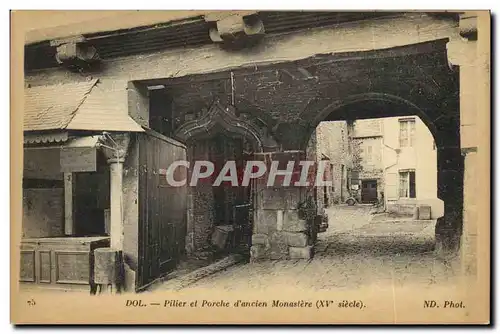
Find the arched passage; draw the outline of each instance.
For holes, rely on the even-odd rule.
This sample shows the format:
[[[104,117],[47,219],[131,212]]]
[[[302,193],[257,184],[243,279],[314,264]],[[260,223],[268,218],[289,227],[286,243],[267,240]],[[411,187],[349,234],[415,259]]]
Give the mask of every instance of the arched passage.
[[[235,186],[228,182],[223,182],[218,186],[212,185],[228,161],[235,162],[238,175],[238,182],[242,182],[240,172],[244,170],[245,162],[251,159],[255,153],[263,152],[270,141],[260,129],[253,124],[237,117],[233,106],[225,107],[216,101],[200,118],[186,122],[176,130],[173,137],[187,144],[187,156],[191,166],[188,180],[191,180],[195,163],[206,161],[214,165],[214,172],[212,177],[199,179],[196,185],[191,185],[188,190],[186,250],[188,257],[206,257],[211,258],[231,252],[237,252],[249,254],[249,249],[252,227],[251,210],[253,203],[253,199],[251,186]]]
[[[166,80],[169,110],[168,114],[173,136],[184,142],[203,143],[215,133],[247,138],[265,151],[259,158],[273,161],[278,160],[286,166],[285,161],[301,159],[310,136],[317,124],[324,120],[351,120],[378,117],[418,115],[431,131],[436,141],[438,153],[438,197],[445,201],[446,221],[437,232],[441,235],[455,235],[461,224],[461,219],[452,219],[453,213],[461,214],[461,180],[458,96],[458,73],[450,70],[446,53],[447,38],[435,41],[380,50],[319,54],[305,59],[248,67],[237,68],[225,72],[205,74],[195,77]],[[255,251],[252,257],[256,259],[309,258],[311,245],[310,220],[299,211],[310,194],[301,187],[263,187],[256,198],[261,204],[256,207],[254,237],[251,242]],[[233,114],[232,108],[218,107],[199,113],[214,98],[219,99],[224,106],[231,104],[237,107]],[[187,119],[191,119],[183,124],[175,124]]]
[[[435,232],[436,250],[441,251],[448,251],[455,252],[458,248],[462,228],[463,182],[463,160],[461,156],[459,147],[449,143],[459,143],[458,122],[456,128],[451,125],[443,126],[441,117],[436,117],[436,110],[424,110],[412,102],[395,95],[370,92],[371,93],[351,95],[343,99],[333,101],[314,112],[314,104],[307,109],[304,114],[314,114],[301,146],[310,150],[312,135],[316,137],[316,128],[322,121],[346,121],[346,132],[353,131],[353,125],[356,121],[363,120],[399,118],[401,126],[406,126],[407,121],[415,117],[422,122],[429,131],[434,139],[436,162],[431,176],[437,180],[437,197],[442,201],[442,205],[436,202],[432,203],[433,218],[437,218]],[[415,171],[407,166],[401,172],[399,177],[407,177],[415,183]],[[323,207],[327,200],[325,189],[317,189],[318,204]],[[387,126],[393,134],[399,130],[397,122]],[[399,147],[392,147],[398,157],[406,152]],[[364,183],[359,184],[359,193],[363,192],[365,186],[370,187],[368,180]],[[380,197],[381,192],[379,188],[375,196]],[[357,201],[362,201],[360,193]],[[398,197],[392,193],[391,197]],[[382,132],[387,133],[388,128]],[[426,177],[424,173],[420,178]],[[376,180],[370,180],[376,184]],[[379,178],[374,176],[373,179]]]

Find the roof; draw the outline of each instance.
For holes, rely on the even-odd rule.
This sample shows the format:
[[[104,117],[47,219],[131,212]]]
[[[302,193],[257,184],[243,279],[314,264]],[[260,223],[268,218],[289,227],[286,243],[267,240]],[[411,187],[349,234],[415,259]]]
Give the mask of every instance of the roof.
[[[39,10],[37,11],[22,11],[15,14],[22,15],[25,19],[27,31],[25,40],[27,44],[34,43],[45,40],[64,37],[81,34],[89,34],[99,32],[106,32],[145,26],[155,25],[161,23],[185,19],[218,11],[202,10],[165,10],[161,11],[133,10],[97,11],[68,11],[70,10],[56,11]]]
[[[97,79],[56,85],[44,85],[25,89],[24,124],[24,131],[71,130],[140,132],[145,131],[127,113],[128,108],[126,94],[126,90],[116,91],[105,90],[99,84]]]
[[[196,47],[213,44],[209,34],[209,29],[215,23],[206,21],[210,16],[221,15],[222,11],[127,11],[102,13],[98,12],[93,20],[79,12],[64,11],[63,22],[69,23],[71,15],[78,16],[73,24],[65,25],[60,23],[56,25],[56,18],[51,14],[51,21],[41,25],[35,23],[31,30],[27,32],[25,48],[25,69],[28,71],[59,66],[55,58],[56,48],[49,41],[75,36],[83,37],[88,44],[96,48],[101,60],[106,60],[138,54],[151,53],[177,48]],[[386,16],[399,16],[404,14],[395,12],[344,12],[322,11],[259,11],[259,15],[265,27],[266,35],[279,34],[299,30],[329,26],[337,26],[344,23],[378,18]],[[38,22],[36,14],[42,18],[48,16],[42,10],[37,13],[29,12],[23,15],[30,15],[33,19],[29,22]],[[236,11],[243,15],[250,11]]]
[[[25,89],[24,120],[24,131],[30,131],[63,129],[67,127],[79,107],[83,102],[97,81],[95,80],[67,84],[63,85],[47,85],[30,88]]]

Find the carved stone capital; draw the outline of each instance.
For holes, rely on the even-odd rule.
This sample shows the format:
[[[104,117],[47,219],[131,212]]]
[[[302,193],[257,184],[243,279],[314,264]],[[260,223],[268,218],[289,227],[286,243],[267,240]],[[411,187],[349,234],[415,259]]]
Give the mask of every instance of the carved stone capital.
[[[449,65],[452,70],[455,70],[457,66],[474,66],[477,59],[477,46],[475,42],[470,42],[466,40],[454,40],[449,42],[448,42],[446,46],[447,50],[447,56]]]
[[[56,47],[56,53],[55,57],[57,62],[61,65],[79,70],[87,68],[100,59],[97,51],[94,47],[87,43],[83,36],[76,36],[69,38],[50,41],[52,46]]]
[[[128,147],[130,142],[130,138],[129,134],[125,133],[121,133],[117,134],[106,134],[101,141],[104,144],[100,146],[103,153],[107,160],[108,164],[117,163],[123,163],[125,160],[128,151]]]
[[[264,25],[257,12],[225,12],[221,13],[216,13],[205,15],[205,21],[212,25],[209,30],[210,38],[217,43],[227,43],[232,44],[250,39],[262,37],[265,33]]]

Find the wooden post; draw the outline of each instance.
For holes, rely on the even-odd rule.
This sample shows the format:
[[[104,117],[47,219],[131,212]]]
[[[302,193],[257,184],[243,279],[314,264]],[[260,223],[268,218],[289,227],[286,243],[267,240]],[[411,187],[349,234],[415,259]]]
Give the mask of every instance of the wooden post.
[[[65,216],[64,231],[66,235],[70,236],[75,234],[75,229],[73,215],[73,211],[74,209],[73,204],[74,184],[74,180],[73,173],[64,173],[64,196],[65,210],[64,208]]]

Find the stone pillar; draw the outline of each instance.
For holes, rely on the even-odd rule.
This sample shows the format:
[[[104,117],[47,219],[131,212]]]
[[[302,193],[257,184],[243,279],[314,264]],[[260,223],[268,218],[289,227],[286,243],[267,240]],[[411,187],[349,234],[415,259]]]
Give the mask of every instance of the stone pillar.
[[[106,144],[102,146],[105,155],[110,168],[110,231],[111,243],[110,247],[119,251],[123,250],[124,229],[123,224],[123,198],[122,200],[123,191],[122,187],[123,183],[123,165],[127,152],[130,139],[128,134],[106,135]]]
[[[451,64],[459,68],[460,74],[460,145],[464,161],[463,202],[463,227],[460,253],[462,272],[468,276],[476,276],[478,272],[478,262],[488,260],[478,258],[479,236],[484,237],[484,241],[489,240],[489,225],[488,214],[477,209],[482,205],[478,200],[486,189],[481,187],[488,187],[488,180],[479,181],[487,177],[489,169],[489,163],[479,164],[481,160],[489,158],[489,117],[490,111],[489,107],[490,99],[489,89],[490,71],[490,19],[488,13],[465,13],[460,16],[459,28],[460,38],[452,39],[448,44],[448,59]],[[480,14],[486,16],[481,18]]]
[[[463,158],[459,147],[438,147],[438,168],[438,196],[444,203],[444,216],[438,219],[436,226],[436,249],[437,253],[442,255],[453,254],[458,250],[460,242],[459,243],[462,230],[463,189]]]
[[[300,204],[306,199],[306,188],[294,185],[299,176],[296,168],[289,187],[283,184],[283,178],[278,177],[273,185],[267,185],[269,173],[255,181],[255,201],[254,220],[251,251],[251,260],[268,259],[308,259],[312,257],[312,221],[303,215],[299,209]],[[290,151],[286,152],[259,153],[255,155],[255,160],[265,161],[269,171],[272,161],[279,161],[279,170],[286,170],[288,161],[294,161],[296,167],[301,159],[305,156],[303,151]]]
[[[465,154],[464,196],[463,225],[463,230],[461,244],[461,252],[462,272],[467,275],[474,276],[477,274],[477,261],[476,257],[478,253],[477,245],[478,233],[478,216],[476,200],[478,196],[477,159],[477,152],[471,151]]]
[[[123,166],[124,158],[112,158],[107,160],[110,166],[110,226],[111,248],[119,250],[123,250],[123,218],[122,214],[123,210],[122,196]]]

